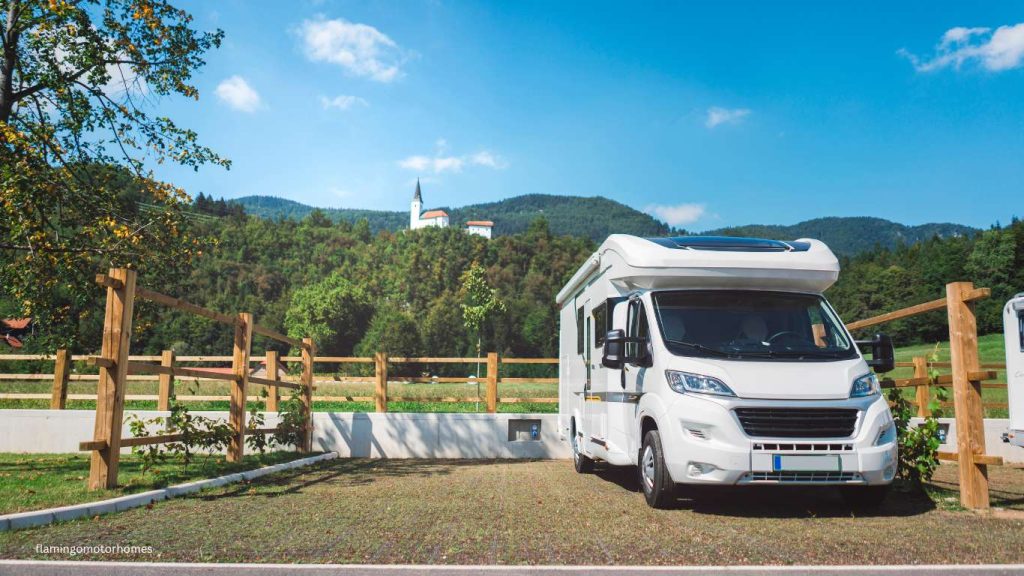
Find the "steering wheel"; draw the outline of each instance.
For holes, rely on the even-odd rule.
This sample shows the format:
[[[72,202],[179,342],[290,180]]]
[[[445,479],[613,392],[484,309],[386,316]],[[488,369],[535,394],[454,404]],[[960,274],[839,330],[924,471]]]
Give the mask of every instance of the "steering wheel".
[[[766,342],[771,343],[780,338],[784,336],[789,336],[794,337],[798,339],[804,338],[799,334],[792,331],[780,331],[767,338]]]

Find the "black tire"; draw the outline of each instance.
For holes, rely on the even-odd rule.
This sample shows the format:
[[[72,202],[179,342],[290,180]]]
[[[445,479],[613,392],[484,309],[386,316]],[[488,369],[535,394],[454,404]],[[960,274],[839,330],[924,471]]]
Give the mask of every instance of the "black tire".
[[[571,443],[574,467],[577,473],[584,474],[592,473],[594,469],[594,460],[585,455],[580,452],[579,445],[581,438],[577,433],[574,426],[572,433]]]
[[[658,509],[668,508],[674,501],[675,485],[665,465],[664,456],[659,431],[650,429],[645,436],[638,463],[638,473],[641,486],[647,503],[650,507]]]
[[[890,487],[889,485],[876,485],[874,486],[849,486],[840,488],[840,493],[847,505],[856,510],[870,510],[879,508],[887,497]]]

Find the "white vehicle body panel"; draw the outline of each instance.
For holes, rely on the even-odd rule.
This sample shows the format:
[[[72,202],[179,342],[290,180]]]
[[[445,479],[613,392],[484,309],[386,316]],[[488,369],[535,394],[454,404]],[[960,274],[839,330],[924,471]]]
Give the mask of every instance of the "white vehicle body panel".
[[[1012,444],[1024,447],[1024,292],[1016,296],[1007,303],[1003,312],[1007,375],[1008,379],[1008,400],[1010,424],[1007,436]]]

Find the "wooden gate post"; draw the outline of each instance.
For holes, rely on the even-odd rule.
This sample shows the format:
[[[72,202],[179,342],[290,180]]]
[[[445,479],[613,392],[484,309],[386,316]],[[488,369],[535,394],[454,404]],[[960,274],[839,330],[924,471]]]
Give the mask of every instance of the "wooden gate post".
[[[279,352],[269,349],[266,353],[266,377],[270,380],[277,381],[279,368]],[[277,386],[267,386],[268,393],[265,404],[265,410],[268,412],[278,412],[279,391]]]
[[[387,354],[382,352],[376,352],[374,357],[375,361],[375,389],[374,394],[375,406],[376,412],[387,412],[387,381],[388,377],[387,358]]]
[[[302,445],[298,447],[300,452],[307,453],[311,451],[312,447],[313,420],[312,416],[313,412],[312,407],[313,377],[313,365],[315,353],[315,347],[311,338],[304,338],[301,354],[303,367],[302,374],[302,395],[304,426]]]
[[[232,366],[235,378],[231,386],[229,421],[233,432],[226,459],[231,462],[241,462],[244,456],[244,443],[246,420],[246,401],[253,322],[252,314],[243,312],[238,315],[235,326]]]
[[[136,286],[136,271],[123,268],[109,269],[108,276],[97,276],[97,282],[107,287],[107,293],[96,405],[96,413],[94,429],[94,441],[102,442],[102,448],[92,451],[88,484],[90,490],[106,488],[111,489],[117,487],[117,480],[131,332]]]
[[[162,411],[166,411],[170,410],[170,399],[174,392],[174,377],[173,373],[161,373],[159,377],[158,403],[157,410]],[[163,350],[161,356],[161,367],[173,368],[175,360],[175,354],[173,350]]]
[[[986,465],[975,462],[974,455],[985,455],[985,444],[980,380],[971,381],[971,374],[979,371],[979,364],[976,321],[972,301],[978,297],[971,282],[954,282],[946,285],[951,358],[954,394],[954,403],[958,450],[960,497],[963,506],[972,509],[989,509],[989,491]]]
[[[930,399],[930,388],[929,384],[918,385],[916,388],[917,413],[918,417],[926,418],[932,415],[929,407]],[[913,378],[924,378],[929,376],[927,366],[927,357],[913,357],[914,371]]]
[[[65,409],[67,394],[67,388],[70,370],[69,355],[67,349],[58,349],[56,353],[53,384],[51,396],[50,409]]]
[[[486,396],[487,413],[495,413],[497,408],[498,394],[497,390],[498,374],[498,357],[496,352],[489,352],[487,357]]]

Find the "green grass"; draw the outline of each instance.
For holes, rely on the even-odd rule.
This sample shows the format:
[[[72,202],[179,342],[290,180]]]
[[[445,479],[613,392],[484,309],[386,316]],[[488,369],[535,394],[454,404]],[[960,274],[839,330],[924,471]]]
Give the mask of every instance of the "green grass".
[[[922,493],[893,493],[878,511],[862,514],[851,511],[831,488],[733,488],[692,492],[680,498],[672,510],[652,510],[645,505],[632,468],[606,469],[592,475],[577,475],[568,461],[382,460],[340,459],[263,478],[112,515],[0,534],[0,558],[40,558],[35,545],[65,546],[120,545],[153,546],[153,554],[119,555],[86,554],[66,559],[104,560],[326,563],[555,564],[860,564],[1024,563],[1024,511],[1024,470],[1006,467],[990,468],[994,496],[1015,520],[957,510],[951,503],[938,506]],[[956,466],[942,465],[932,489],[946,497],[956,498]],[[55,561],[66,557],[51,553],[44,558]]]
[[[199,479],[214,477],[283,462],[306,456],[293,452],[281,452],[247,454],[241,463],[227,463],[221,455],[199,455],[187,468],[172,459],[143,475],[141,468],[141,459],[134,455],[121,455],[118,478],[120,485],[116,490],[87,491],[86,485],[91,457],[87,454],[20,454],[0,453],[0,514],[19,512],[96,501],[154,489]]]
[[[949,344],[947,340],[939,343],[923,344],[897,348],[896,355],[897,362],[911,362],[913,357],[920,356],[933,360],[933,355],[937,355],[937,362],[950,362]],[[1004,339],[1002,334],[991,334],[978,337],[979,358],[981,363],[1005,363]],[[997,402],[1004,403],[1008,401],[1007,389],[1003,388],[983,388],[982,393],[983,402]],[[1005,418],[1009,416],[1006,408],[985,408],[985,417],[994,418]],[[898,368],[885,376],[892,378],[910,378],[913,374],[913,368]],[[1007,383],[1006,369],[998,370],[997,379],[987,383]],[[905,388],[902,393],[909,399],[914,399],[916,388]],[[952,407],[944,409],[948,415],[952,415]],[[938,369],[943,374],[948,374],[950,369]],[[952,389],[949,387],[949,401],[952,402]],[[931,397],[935,398],[934,388]]]

